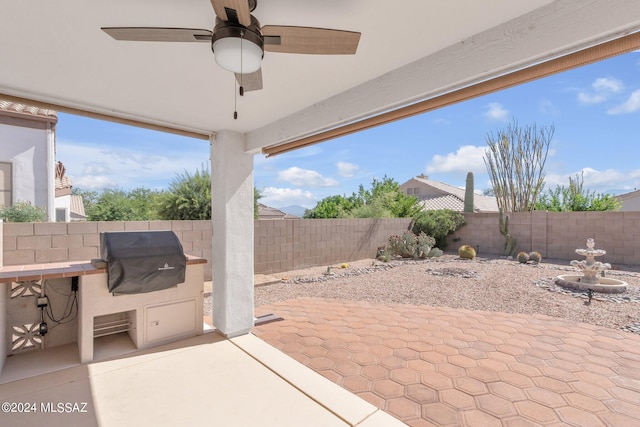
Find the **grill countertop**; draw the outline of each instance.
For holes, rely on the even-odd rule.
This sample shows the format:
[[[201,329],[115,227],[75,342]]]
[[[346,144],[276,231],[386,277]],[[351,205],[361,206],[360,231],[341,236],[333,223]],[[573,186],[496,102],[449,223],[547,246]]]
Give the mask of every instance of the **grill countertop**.
[[[106,268],[102,267],[95,267],[90,260],[83,260],[81,261],[75,261],[59,262],[39,264],[11,265],[0,268],[0,283],[16,282],[21,281],[33,281],[45,279],[64,278],[76,277],[84,275],[106,273]],[[187,260],[187,265],[200,264],[208,263],[206,259],[186,254]]]

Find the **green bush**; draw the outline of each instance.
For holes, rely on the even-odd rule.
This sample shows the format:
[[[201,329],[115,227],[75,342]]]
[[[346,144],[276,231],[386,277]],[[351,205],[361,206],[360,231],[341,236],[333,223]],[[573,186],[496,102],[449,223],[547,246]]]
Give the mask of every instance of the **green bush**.
[[[160,198],[158,206],[158,212],[161,219],[170,220],[207,220],[211,219],[211,176],[209,170],[203,166],[201,170],[197,170],[193,175],[186,171],[182,174],[178,174],[171,182],[169,188]]]
[[[466,223],[463,213],[445,209],[443,210],[438,210],[420,211],[414,218],[414,224],[412,230],[416,235],[423,233],[434,238],[436,247],[443,249],[446,247],[446,237],[458,229]]]
[[[29,202],[19,201],[11,206],[4,207],[0,212],[0,218],[7,222],[43,222],[47,220],[47,214],[45,210],[38,206],[34,206]]]

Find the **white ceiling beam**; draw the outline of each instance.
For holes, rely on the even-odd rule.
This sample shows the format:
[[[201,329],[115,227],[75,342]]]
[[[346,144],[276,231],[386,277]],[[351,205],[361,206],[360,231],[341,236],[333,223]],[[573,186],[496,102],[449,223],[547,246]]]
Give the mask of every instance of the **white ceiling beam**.
[[[247,133],[245,150],[249,152],[258,152],[264,147],[277,145],[312,135],[426,99],[463,88],[488,79],[505,74],[640,30],[640,3],[636,0],[558,0],[504,24],[481,33],[419,60],[253,131]]]

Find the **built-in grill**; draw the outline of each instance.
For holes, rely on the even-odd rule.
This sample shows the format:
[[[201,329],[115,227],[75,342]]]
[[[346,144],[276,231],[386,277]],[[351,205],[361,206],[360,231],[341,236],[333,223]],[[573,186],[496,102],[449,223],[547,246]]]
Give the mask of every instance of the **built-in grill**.
[[[131,231],[129,232],[104,232],[100,234],[101,257],[107,264],[109,292],[116,294],[133,294],[157,291],[169,288],[185,281],[186,259],[180,242],[173,231]]]

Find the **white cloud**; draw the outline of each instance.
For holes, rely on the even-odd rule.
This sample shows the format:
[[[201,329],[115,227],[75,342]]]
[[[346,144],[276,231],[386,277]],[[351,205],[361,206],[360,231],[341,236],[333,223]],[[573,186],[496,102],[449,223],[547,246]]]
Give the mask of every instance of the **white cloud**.
[[[592,87],[598,92],[610,92],[617,93],[621,91],[624,87],[623,83],[619,80],[614,78],[598,78],[592,83]]]
[[[640,186],[640,169],[626,171],[611,169],[603,170],[599,170],[589,167],[582,168],[582,170],[568,174],[560,174],[548,173],[545,177],[545,189],[553,189],[558,185],[568,186],[569,178],[573,178],[577,175],[583,174],[584,189],[600,193],[626,189],[631,190]]]
[[[435,124],[449,125],[452,123],[448,120],[443,118],[437,118],[433,120],[434,125]]]
[[[547,99],[542,99],[539,103],[539,111],[544,114],[554,115],[558,115],[560,111],[559,110],[558,108],[551,100]]]
[[[353,177],[359,170],[359,166],[356,165],[348,162],[339,162],[335,164],[338,169],[338,175],[348,178]]]
[[[56,159],[62,162],[66,169],[66,173],[72,180],[74,187],[98,189],[108,187],[120,187],[126,189],[139,187],[156,188],[166,188],[173,178],[177,175],[187,171],[191,173],[209,163],[207,149],[203,149],[201,153],[195,153],[190,151],[178,152],[167,149],[160,149],[152,153],[132,148],[107,146],[90,142],[84,143],[72,142],[58,139],[56,143]]]
[[[316,204],[316,197],[311,192],[299,189],[268,187],[261,190],[263,197],[260,202],[268,206],[279,207],[283,207],[293,205],[299,205],[308,208],[313,208]]]
[[[579,103],[584,105],[597,104],[602,102],[606,100],[606,96],[599,94],[590,94],[583,92],[579,92],[577,98]]]
[[[591,92],[584,91],[580,91],[577,96],[577,99],[580,104],[587,105],[591,105],[600,103],[606,101],[612,94],[621,92],[624,87],[623,83],[619,80],[614,78],[606,78],[598,78],[591,84],[592,88]]]
[[[618,114],[631,113],[640,110],[640,90],[635,90],[630,96],[624,103],[608,110],[607,113],[613,115]]]
[[[503,107],[502,103],[492,102],[487,105],[487,111],[483,114],[487,119],[495,121],[506,121],[508,117],[509,111]]]
[[[295,167],[291,167],[278,173],[278,180],[286,182],[296,186],[321,187],[327,187],[338,186],[339,182],[332,178],[326,178],[316,171]]]
[[[461,147],[454,153],[450,153],[446,155],[434,155],[431,161],[426,168],[427,173],[465,172],[471,171],[476,172],[481,172],[486,170],[483,158],[485,154],[486,147],[466,145]]]

